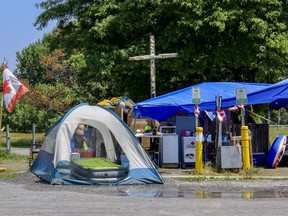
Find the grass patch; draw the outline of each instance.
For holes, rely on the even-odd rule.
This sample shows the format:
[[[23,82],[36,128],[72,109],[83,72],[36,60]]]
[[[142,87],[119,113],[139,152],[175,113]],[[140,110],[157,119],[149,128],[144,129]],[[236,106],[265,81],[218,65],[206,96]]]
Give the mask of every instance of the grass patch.
[[[16,172],[12,170],[6,170],[8,171],[0,172],[0,181],[1,179],[6,180],[4,179],[8,180],[6,179],[12,179],[16,177]]]
[[[10,139],[11,147],[18,148],[29,148],[32,141],[32,133],[10,133]],[[36,133],[35,136],[35,142],[38,143],[42,141],[44,137],[44,133]],[[6,139],[5,137],[1,139],[0,148],[5,148],[6,146]],[[2,136],[5,136],[5,133],[2,133]]]
[[[287,128],[288,130],[287,126],[278,126],[280,127],[274,126],[270,126],[269,129],[269,141],[271,145],[275,139],[280,135],[287,135]]]
[[[182,176],[178,178],[175,178],[180,181],[186,182],[190,182],[211,181],[235,181],[256,180],[255,176],[259,175],[261,168],[252,168],[247,170],[239,169],[218,169],[214,164],[208,163],[206,164],[205,164],[201,174],[197,173],[195,169],[191,169],[187,170],[183,169],[182,170],[180,169],[176,171],[175,170],[172,172],[178,172],[176,173]],[[164,172],[169,173],[169,169],[159,169],[159,172],[166,173]]]
[[[15,161],[24,161],[28,162],[29,160],[29,156],[27,155],[23,155],[11,153],[4,150],[0,150],[0,162],[6,161],[4,162]]]
[[[15,178],[16,174],[19,172],[27,171],[28,170],[29,156],[27,155],[21,155],[12,153],[2,150],[0,150],[0,168],[6,168],[6,171],[1,171],[0,174],[0,179],[10,179]]]

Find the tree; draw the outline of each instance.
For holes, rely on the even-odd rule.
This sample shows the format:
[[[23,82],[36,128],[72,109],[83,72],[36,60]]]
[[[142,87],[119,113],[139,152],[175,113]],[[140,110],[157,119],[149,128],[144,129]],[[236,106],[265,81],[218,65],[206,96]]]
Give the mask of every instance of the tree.
[[[79,72],[82,78],[79,83],[85,91],[89,89],[95,98],[109,97],[116,94],[126,94],[136,101],[149,98],[149,66],[147,62],[129,62],[127,57],[131,56],[149,53],[148,37],[152,34],[156,37],[156,53],[179,52],[179,57],[174,60],[159,61],[156,65],[157,71],[157,95],[205,81],[239,81],[262,82],[275,82],[287,76],[287,39],[287,24],[288,18],[287,1],[281,0],[252,0],[242,1],[220,0],[194,0],[180,1],[170,0],[156,1],[104,0],[100,1],[48,0],[37,5],[46,11],[37,17],[35,24],[38,28],[44,28],[50,20],[58,19],[58,27],[61,31],[60,38],[68,38],[76,43],[74,48],[80,48],[87,65],[85,70]],[[64,43],[68,51],[72,49],[71,44]]]
[[[41,56],[45,56],[48,52],[47,53],[47,48],[42,43],[39,39],[37,42],[31,44],[27,47],[22,50],[21,53],[17,52],[16,57],[18,62],[16,72],[16,76],[17,74],[24,79],[27,79],[31,85],[35,85],[38,83],[43,83],[44,81],[43,76],[42,76],[45,71],[45,69],[42,64],[41,61]]]

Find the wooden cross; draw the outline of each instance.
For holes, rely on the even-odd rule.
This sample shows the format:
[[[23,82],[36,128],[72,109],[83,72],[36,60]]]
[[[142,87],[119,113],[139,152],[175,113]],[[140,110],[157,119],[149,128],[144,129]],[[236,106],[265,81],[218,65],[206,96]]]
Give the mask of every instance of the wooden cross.
[[[156,96],[156,74],[155,59],[162,59],[171,58],[175,58],[177,57],[177,53],[171,53],[155,55],[155,40],[153,35],[151,35],[150,38],[150,55],[145,55],[139,56],[129,57],[129,60],[139,61],[140,60],[150,60],[150,82],[151,94],[151,98],[157,97]]]

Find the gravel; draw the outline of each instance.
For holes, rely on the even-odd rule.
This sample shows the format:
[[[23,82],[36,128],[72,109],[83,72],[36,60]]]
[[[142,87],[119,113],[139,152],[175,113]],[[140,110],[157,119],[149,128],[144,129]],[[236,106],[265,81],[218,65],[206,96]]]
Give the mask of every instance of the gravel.
[[[257,191],[279,191],[288,192],[288,179],[252,179],[248,180],[237,178],[232,180],[224,179],[205,180],[199,181],[198,180],[187,182],[189,181],[182,180],[176,176],[171,177],[163,175],[164,179],[164,184],[137,185],[115,186],[108,186],[74,185],[52,185],[42,180],[36,176],[32,173],[28,172],[18,173],[17,178],[10,180],[5,181],[16,185],[21,185],[25,187],[25,189],[32,191],[54,191],[52,190],[61,191],[67,191],[81,193],[99,193],[108,195],[115,194],[121,195],[125,195],[133,193],[143,193],[146,191],[154,190],[163,191],[170,191],[177,190],[188,191],[227,192],[234,192]]]
[[[245,180],[241,179],[235,180],[222,180],[185,182],[164,173],[165,184],[158,185],[105,186],[60,185],[51,185],[41,180],[36,176],[30,172],[18,173],[16,178],[12,180],[0,180],[0,215],[65,215],[73,216],[84,215],[134,216],[135,215],[179,215],[183,216],[198,215],[212,215],[216,216],[231,215],[243,215],[248,216],[263,215],[286,215],[287,197],[282,195],[288,192],[288,180]],[[257,197],[253,194],[248,193],[244,195],[240,192],[247,192],[262,191],[267,191],[269,195]],[[210,192],[220,192],[213,197],[206,194]]]

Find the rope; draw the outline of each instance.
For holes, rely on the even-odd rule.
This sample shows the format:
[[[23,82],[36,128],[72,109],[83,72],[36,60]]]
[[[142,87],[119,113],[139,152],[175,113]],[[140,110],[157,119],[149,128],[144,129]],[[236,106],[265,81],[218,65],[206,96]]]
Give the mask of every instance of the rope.
[[[255,113],[247,109],[244,109],[247,111],[251,114],[263,119],[267,121],[276,125],[278,125],[278,124],[270,120]]]

